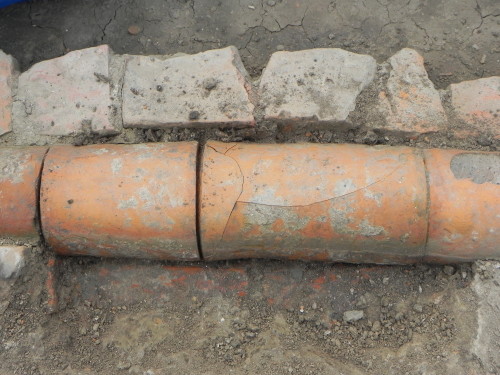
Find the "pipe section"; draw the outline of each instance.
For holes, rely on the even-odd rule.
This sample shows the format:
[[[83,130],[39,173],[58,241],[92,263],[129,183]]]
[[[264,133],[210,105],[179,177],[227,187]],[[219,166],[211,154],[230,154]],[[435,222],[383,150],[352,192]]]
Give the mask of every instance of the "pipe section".
[[[154,143],[134,145],[95,145],[82,147],[64,146],[53,146],[47,155],[42,176],[41,193],[41,216],[43,233],[48,244],[57,253],[67,255],[89,255],[111,257],[128,257],[176,260],[199,260],[196,235],[196,166],[197,142],[180,143]]]
[[[27,148],[15,147],[0,147],[0,236],[19,238],[33,238],[38,236],[38,232],[36,219],[37,213],[38,191],[38,184],[44,158],[47,148],[43,147],[31,147]]]
[[[405,147],[370,147],[355,145],[286,144],[282,145],[209,143],[205,147],[201,180],[201,212],[200,217],[202,246],[205,259],[213,260],[239,258],[276,258],[352,262],[401,263],[413,262],[423,256],[426,242],[428,216],[427,209],[428,204],[426,176],[423,160],[419,150]]]
[[[171,260],[218,260],[248,258],[271,258],[370,263],[456,262],[487,258],[500,259],[500,153],[337,144],[246,144],[209,141],[198,154],[197,142],[159,143],[132,145],[52,146],[48,152],[44,147],[0,148],[0,237],[37,237],[39,223],[47,244],[58,254],[148,258]],[[40,183],[40,218],[37,214],[38,187]]]

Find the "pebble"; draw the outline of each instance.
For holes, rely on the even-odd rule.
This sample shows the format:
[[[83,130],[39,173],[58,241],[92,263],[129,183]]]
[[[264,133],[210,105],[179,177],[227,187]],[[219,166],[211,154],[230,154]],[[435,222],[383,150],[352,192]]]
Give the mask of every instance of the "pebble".
[[[422,313],[423,311],[423,306],[419,304],[415,304],[413,307],[413,310],[419,313]]]
[[[217,80],[213,78],[208,78],[210,79],[206,79],[203,83],[203,87],[208,91],[210,91],[216,88],[218,83]]]
[[[388,277],[384,277],[382,282],[384,285],[388,285],[389,281],[389,278]]]
[[[199,119],[200,115],[201,114],[197,111],[191,111],[189,114],[189,120],[195,120]]]
[[[85,327],[80,327],[79,332],[80,335],[85,336],[87,333],[87,331]]]
[[[359,320],[364,318],[364,312],[361,310],[352,310],[344,312],[343,316],[343,320],[346,322],[350,323],[355,322]]]
[[[272,7],[276,5],[276,1],[272,0],[268,0],[267,3],[268,6]]]
[[[443,271],[445,274],[450,276],[455,274],[455,268],[452,266],[451,266],[448,265],[443,267]]]
[[[138,25],[130,25],[128,29],[128,33],[131,35],[135,35],[139,34],[142,30]]]
[[[480,60],[481,65],[482,64],[485,64],[486,60],[486,56],[487,55],[483,54]]]
[[[279,45],[275,48],[279,51],[282,51],[286,48],[282,45]]]
[[[328,36],[329,39],[332,40],[336,37],[335,36],[333,33],[330,33]]]

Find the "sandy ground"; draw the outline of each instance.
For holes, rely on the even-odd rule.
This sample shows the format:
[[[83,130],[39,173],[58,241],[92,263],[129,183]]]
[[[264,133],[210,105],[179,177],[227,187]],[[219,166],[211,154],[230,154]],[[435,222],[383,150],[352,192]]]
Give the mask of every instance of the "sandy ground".
[[[19,280],[0,282],[0,374],[7,374],[306,374],[500,374],[499,342],[500,282],[498,263],[479,262],[473,265],[390,267],[271,261],[244,261],[192,265],[179,270],[165,263],[78,258],[57,259],[55,270],[45,266],[52,255],[39,244],[33,244],[28,264]],[[42,60],[58,56],[68,51],[108,43],[117,53],[152,54],[192,53],[235,44],[252,76],[258,76],[272,53],[280,49],[295,50],[317,47],[339,47],[355,52],[372,54],[380,63],[403,47],[415,48],[424,56],[429,74],[436,87],[445,88],[449,83],[500,74],[500,6],[497,0],[313,1],[148,0],[98,1],[53,0],[21,4],[0,10],[0,49],[17,57],[23,70]],[[127,142],[160,141],[212,138],[227,140],[257,140],[243,132],[176,130],[164,132],[140,130],[127,134]],[[325,134],[304,130],[283,140],[274,135],[259,134],[258,141],[311,141]],[[51,274],[56,281],[57,307],[51,306],[51,289],[46,280]],[[354,134],[334,141],[373,143],[371,139]],[[363,319],[346,323],[343,313],[354,311],[363,311]],[[440,146],[443,140],[431,137],[422,146]],[[77,138],[67,142],[84,145],[97,140]],[[406,140],[394,138],[388,144],[408,144]],[[481,147],[466,141],[464,148]]]

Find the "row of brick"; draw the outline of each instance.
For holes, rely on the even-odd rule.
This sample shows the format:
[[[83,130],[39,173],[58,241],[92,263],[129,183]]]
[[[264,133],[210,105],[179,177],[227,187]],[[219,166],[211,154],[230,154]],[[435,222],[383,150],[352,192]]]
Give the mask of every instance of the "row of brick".
[[[232,127],[252,127],[259,121],[270,121],[293,126],[327,126],[333,129],[348,129],[362,126],[377,131],[413,136],[429,132],[441,132],[457,138],[483,135],[500,140],[500,77],[490,77],[451,85],[447,90],[439,92],[428,78],[422,57],[415,50],[403,49],[379,66],[371,56],[357,54],[338,49],[316,49],[293,52],[274,52],[259,81],[252,81],[245,70],[237,50],[233,47],[208,51],[194,55],[154,56],[114,55],[107,45],[97,47],[71,52],[64,56],[36,64],[27,71],[19,75],[14,60],[0,51],[0,135],[12,131],[25,135],[27,142],[35,138],[28,135],[68,136],[86,133],[107,136],[120,133],[123,127],[162,128],[177,126],[203,128],[207,126]]]
[[[300,144],[265,145],[261,144],[225,143],[209,141],[199,155],[197,142],[152,143],[132,145],[55,146],[54,147],[0,148],[0,235],[12,237],[36,237],[40,228],[48,245],[59,254],[187,260],[205,259],[214,260],[241,258],[278,258],[348,262],[407,263],[422,261],[466,261],[485,258],[500,258],[500,153],[379,146]]]

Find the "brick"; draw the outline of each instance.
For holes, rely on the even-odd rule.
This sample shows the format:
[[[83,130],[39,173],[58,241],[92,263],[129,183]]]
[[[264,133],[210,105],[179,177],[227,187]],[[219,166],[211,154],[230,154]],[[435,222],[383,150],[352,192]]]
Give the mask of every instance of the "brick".
[[[16,60],[11,56],[6,54],[0,50],[0,136],[11,131],[12,107],[12,94],[14,83],[18,76]]]
[[[269,120],[279,120],[294,121],[298,123],[306,121],[330,123],[334,124],[345,123],[349,114],[355,109],[356,99],[360,92],[373,80],[376,70],[376,62],[371,56],[361,55],[338,49],[315,49],[293,52],[277,52],[273,54],[262,76],[259,89],[261,106],[264,107],[264,117]]]
[[[210,125],[221,126],[254,126],[253,111],[254,107],[250,100],[249,93],[251,85],[236,48],[229,47],[223,49],[207,51],[199,54],[173,57],[130,56],[126,64],[123,92],[123,118],[125,127],[157,128],[178,126],[187,127],[202,127]]]
[[[18,101],[23,104],[15,107],[15,114],[21,120],[18,131],[28,130],[40,135],[61,136],[77,135],[83,133],[91,133],[101,135],[110,135],[118,133],[120,126],[116,107],[110,94],[112,88],[110,66],[110,50],[108,46],[104,45],[90,48],[71,52],[61,57],[38,63],[20,76],[19,81]]]
[[[500,77],[497,76],[459,83],[450,85],[452,111],[454,115],[459,121],[462,129],[455,131],[456,135],[464,137],[482,135],[486,135],[491,136],[496,139],[500,139]]]
[[[18,276],[25,264],[26,248],[22,246],[0,246],[0,278],[5,279],[14,278]]]
[[[367,125],[387,131],[416,135],[431,132],[437,132],[445,129],[447,118],[438,92],[429,78],[425,69],[423,57],[414,50],[405,48],[390,58],[388,62],[391,68],[386,85],[378,94],[378,101],[377,110],[383,118],[382,123]]]

